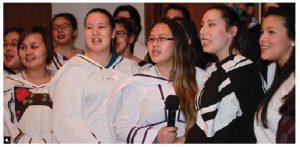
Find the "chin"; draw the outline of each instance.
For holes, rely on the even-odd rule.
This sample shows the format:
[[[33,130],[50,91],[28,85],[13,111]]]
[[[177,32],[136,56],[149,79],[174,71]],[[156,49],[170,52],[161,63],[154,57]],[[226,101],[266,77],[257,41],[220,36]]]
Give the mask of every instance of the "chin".
[[[151,57],[151,60],[155,63],[159,62],[160,61],[155,58]]]
[[[261,55],[261,59],[265,60],[270,61],[273,59],[269,57],[271,56],[265,55]]]

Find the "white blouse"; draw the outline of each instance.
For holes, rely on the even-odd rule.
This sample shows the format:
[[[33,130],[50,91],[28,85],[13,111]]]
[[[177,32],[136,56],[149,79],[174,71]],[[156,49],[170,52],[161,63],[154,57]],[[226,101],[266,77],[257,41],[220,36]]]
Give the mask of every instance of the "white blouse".
[[[288,79],[282,83],[282,84],[279,88],[275,93],[269,103],[267,110],[267,114],[268,129],[264,128],[257,120],[255,115],[254,125],[254,130],[257,141],[257,143],[276,143],[276,134],[278,126],[278,123],[282,115],[278,112],[283,103],[282,98],[288,94],[293,88],[295,85],[295,73],[292,73]],[[256,112],[256,115],[261,115],[259,114],[261,113],[257,114]]]

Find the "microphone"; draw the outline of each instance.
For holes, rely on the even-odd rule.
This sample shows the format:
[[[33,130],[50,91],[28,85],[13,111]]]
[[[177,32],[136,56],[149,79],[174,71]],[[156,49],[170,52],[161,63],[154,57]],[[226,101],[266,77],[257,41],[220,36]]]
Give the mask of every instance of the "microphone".
[[[178,96],[174,95],[168,95],[165,101],[165,109],[169,110],[168,111],[168,117],[167,126],[169,127],[173,127],[175,126],[176,110],[178,110],[179,106],[179,100]]]

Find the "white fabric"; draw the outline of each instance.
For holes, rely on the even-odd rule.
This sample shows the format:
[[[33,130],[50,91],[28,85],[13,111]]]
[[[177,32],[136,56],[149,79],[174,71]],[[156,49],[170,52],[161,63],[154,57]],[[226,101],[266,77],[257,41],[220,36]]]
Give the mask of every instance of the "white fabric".
[[[118,88],[115,92],[110,100],[108,109],[110,125],[110,129],[115,138],[117,143],[127,143],[129,139],[129,143],[152,143],[157,135],[159,129],[163,126],[167,126],[167,113],[164,108],[165,106],[164,102],[168,95],[175,95],[175,92],[171,82],[161,77],[155,66],[146,71],[142,72],[144,76],[135,76],[123,82]],[[175,126],[178,126],[177,136],[184,136],[185,127],[184,118],[182,113],[177,111],[176,118]],[[207,78],[206,73],[200,69],[197,68],[197,79],[199,87],[199,92],[202,88],[204,83]]]
[[[12,143],[21,131],[17,130],[19,129],[25,134],[21,138],[17,139],[17,143],[45,143],[44,140],[48,143],[53,143],[57,142],[52,138],[52,110],[50,107],[42,105],[32,105],[27,108],[18,123],[15,114],[15,104],[14,89],[17,85],[17,87],[23,87],[30,88],[31,93],[48,93],[48,84],[38,86],[27,81],[22,78],[21,73],[15,75],[11,75],[4,79],[4,98],[3,102],[4,104],[3,108],[4,114],[4,136],[10,136]]]
[[[3,78],[8,77],[10,74],[11,73],[5,70],[3,70]]]
[[[242,116],[244,114],[243,113],[240,107],[240,103],[236,95],[235,91],[231,91],[233,92],[229,93],[225,96],[219,101],[206,107],[201,108],[201,109],[197,106],[196,108],[201,110],[197,111],[197,124],[205,133],[207,137],[212,137],[220,130],[226,127],[227,126],[238,117]],[[240,55],[236,55],[233,59],[226,62],[221,65],[223,69],[226,73],[253,63],[252,61]],[[230,77],[225,78],[218,87],[218,93],[220,93],[224,88],[228,87],[231,83]],[[204,121],[204,120],[201,115],[207,114],[217,110],[216,116],[212,119]],[[213,63],[207,70],[208,75],[211,76],[213,72],[217,71],[217,67],[216,63]],[[200,98],[199,98],[197,102],[197,104],[199,104]]]
[[[251,60],[246,59],[246,57],[240,55],[236,55],[235,57],[234,55],[234,59],[227,62],[223,64],[222,63],[222,68],[224,69],[226,73],[233,70],[246,65],[253,63]]]
[[[267,68],[267,79],[268,80],[264,81],[264,86],[265,90],[268,90],[271,86],[271,85],[273,82],[275,77],[276,69],[276,63],[274,62],[270,64],[269,64]]]
[[[51,62],[47,67],[47,69],[53,71],[51,72],[55,73],[69,60],[63,60],[63,58],[64,56],[58,53],[55,54],[58,56],[54,57],[53,58]]]
[[[253,18],[252,16],[251,21],[248,26],[248,28],[251,28],[259,24],[259,22],[254,16]]]
[[[54,104],[53,109],[54,113],[53,118],[54,119],[53,126],[55,136],[60,143],[112,143],[113,141],[108,128],[107,117],[107,102],[115,87],[122,81],[131,76],[127,73],[133,74],[134,71],[139,69],[133,69],[135,63],[119,57],[111,67],[125,72],[121,72],[113,69],[106,69],[89,58],[83,55],[77,55],[70,59],[56,74],[52,80],[49,90],[50,95],[54,98]]]
[[[242,110],[241,112],[239,101],[238,101],[234,92],[233,92],[228,95],[224,97],[221,101],[209,107],[204,108],[200,109],[197,113],[198,118],[197,119],[197,124],[205,133],[207,137],[211,137],[215,135],[215,133],[225,127],[235,119],[240,116],[242,116]],[[202,118],[202,114],[216,110],[217,108],[218,110],[218,111],[214,119],[209,120],[205,122]]]
[[[254,125],[254,130],[257,141],[257,143],[276,143],[276,134],[278,126],[278,123],[281,117],[281,114],[279,114],[279,110],[283,103],[282,98],[288,94],[293,88],[295,85],[295,75],[294,73],[290,75],[290,76],[279,88],[275,93],[271,100],[270,101],[267,110],[267,115],[268,129],[264,128],[257,120],[255,115]],[[261,115],[259,114],[261,113],[257,114],[256,112],[256,115]]]

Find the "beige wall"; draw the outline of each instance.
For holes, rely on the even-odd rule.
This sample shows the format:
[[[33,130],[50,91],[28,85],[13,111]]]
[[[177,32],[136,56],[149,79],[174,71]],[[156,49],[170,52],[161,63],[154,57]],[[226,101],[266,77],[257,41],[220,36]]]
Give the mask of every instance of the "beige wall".
[[[102,3],[98,2],[100,3],[52,3],[52,16],[58,13],[67,12],[74,14],[77,19],[78,23],[78,28],[79,34],[75,44],[75,46],[80,48],[82,49],[86,49],[84,39],[84,18],[87,12],[93,8],[98,8],[96,7],[107,9],[112,15],[114,11],[119,5],[129,4],[135,7],[139,12],[141,17],[142,27],[143,28],[141,33],[139,37],[140,42],[144,42],[145,37],[144,28],[144,3]]]

